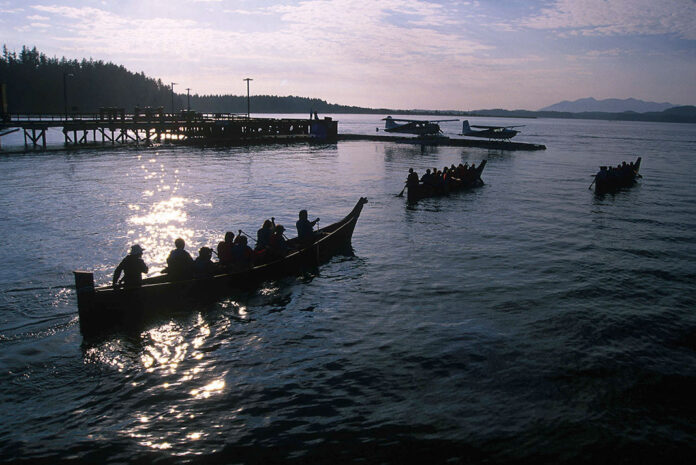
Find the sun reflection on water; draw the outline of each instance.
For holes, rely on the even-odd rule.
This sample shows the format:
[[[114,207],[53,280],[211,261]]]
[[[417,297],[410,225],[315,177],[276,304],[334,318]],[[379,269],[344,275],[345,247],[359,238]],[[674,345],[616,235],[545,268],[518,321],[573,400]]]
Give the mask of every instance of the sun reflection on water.
[[[133,412],[128,426],[123,429],[123,433],[134,439],[140,446],[155,450],[165,450],[204,439],[211,433],[200,430],[200,424],[195,429],[185,426],[188,421],[196,419],[208,408],[207,404],[212,397],[224,395],[227,389],[226,372],[215,372],[212,361],[207,359],[215,334],[221,329],[217,323],[213,328],[203,313],[199,313],[192,319],[185,319],[186,323],[174,320],[164,323],[140,333],[138,339],[116,338],[89,349],[86,354],[89,361],[115,367],[124,374],[124,385],[140,397],[144,388],[153,401]],[[162,403],[157,400],[158,389],[173,389],[178,392],[187,394],[187,398],[178,403],[169,401]],[[161,426],[172,422],[182,426],[172,429]],[[230,323],[223,319],[224,324]]]
[[[133,242],[141,245],[146,251],[148,263],[152,264],[151,274],[164,266],[167,256],[172,249],[174,239],[180,237],[189,242],[195,231],[184,226],[188,218],[185,208],[188,203],[199,203],[179,196],[174,197],[154,203],[146,211],[142,206],[133,204],[127,206],[135,214],[129,218],[128,222],[137,228],[131,232],[139,237],[134,238]]]
[[[219,394],[223,392],[225,385],[224,379],[217,379],[212,381],[204,386],[200,388],[196,388],[190,391],[190,393],[194,398],[201,399],[209,398],[214,394]]]
[[[154,371],[157,367],[172,374],[176,373],[177,368],[180,362],[183,361],[187,354],[189,345],[185,340],[179,328],[170,322],[170,323],[148,331],[144,334],[152,342],[145,346],[141,357],[142,365],[149,371]]]
[[[224,309],[233,309],[240,319],[246,319],[249,317],[247,307],[236,301],[229,299],[218,303]],[[229,325],[229,319],[224,325],[222,330],[226,330]]]

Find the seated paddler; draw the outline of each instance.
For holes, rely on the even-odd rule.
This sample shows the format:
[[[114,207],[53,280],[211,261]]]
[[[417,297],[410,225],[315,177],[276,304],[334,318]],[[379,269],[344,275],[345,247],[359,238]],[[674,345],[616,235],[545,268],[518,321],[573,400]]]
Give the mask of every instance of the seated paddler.
[[[235,236],[233,232],[229,231],[225,233],[224,241],[218,242],[217,252],[219,260],[221,265],[226,266],[232,264],[232,251],[234,246],[234,242]]]
[[[115,270],[113,277],[113,287],[117,287],[121,273],[123,272],[123,278],[121,281],[125,287],[134,287],[141,286],[142,282],[142,273],[148,273],[148,268],[142,258],[143,250],[141,246],[136,244],[131,247],[130,252],[120,263]]]
[[[288,245],[284,236],[284,226],[279,224],[274,229],[274,231],[270,238],[268,250],[270,258],[275,259],[281,258],[287,255],[289,251]]]
[[[189,279],[194,275],[194,261],[190,254],[185,249],[185,241],[181,238],[177,238],[175,241],[175,249],[171,251],[167,259],[167,270],[170,280],[174,281],[178,280]]]
[[[232,251],[232,264],[239,268],[247,268],[253,265],[254,254],[252,249],[248,245],[248,241],[247,237],[240,234],[235,241],[235,244]]]
[[[256,250],[262,250],[266,248],[269,244],[275,228],[275,218],[272,218],[263,222],[263,226],[256,233]]]
[[[199,255],[194,261],[194,274],[196,278],[204,278],[213,276],[216,272],[217,268],[215,264],[212,260],[212,256],[213,250],[208,247],[201,247],[199,250]]]

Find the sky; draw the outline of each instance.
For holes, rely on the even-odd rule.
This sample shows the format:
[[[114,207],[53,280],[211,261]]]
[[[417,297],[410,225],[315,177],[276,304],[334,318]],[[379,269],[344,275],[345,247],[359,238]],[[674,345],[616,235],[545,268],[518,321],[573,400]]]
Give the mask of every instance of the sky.
[[[176,93],[209,94],[246,95],[246,77],[251,78],[250,94],[315,97],[337,104],[396,109],[465,110],[498,108],[536,110],[560,101],[584,98],[635,98],[678,105],[696,105],[696,0],[479,0],[475,1],[375,0],[146,0],[0,0],[0,39],[11,51],[33,46],[49,56],[110,61],[167,83],[176,82]]]

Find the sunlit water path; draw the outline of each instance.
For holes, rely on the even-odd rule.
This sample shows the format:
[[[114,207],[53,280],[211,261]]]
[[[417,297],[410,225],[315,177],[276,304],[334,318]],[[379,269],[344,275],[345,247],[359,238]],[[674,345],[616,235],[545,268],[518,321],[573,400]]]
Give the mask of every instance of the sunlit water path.
[[[175,147],[96,149],[0,157],[0,232],[4,239],[0,258],[0,460],[112,462],[155,461],[334,463],[360,461],[440,463],[487,459],[492,462],[687,462],[695,456],[696,322],[696,189],[692,186],[696,163],[696,127],[688,125],[538,119],[509,121],[526,125],[519,140],[548,145],[545,152],[508,152],[370,142],[221,149]],[[79,332],[72,269],[93,270],[98,283],[105,283],[132,243],[141,243],[153,276],[161,270],[175,237],[184,237],[191,251],[216,244],[227,230],[253,232],[271,215],[292,231],[301,207],[326,225],[346,215],[361,195],[369,198],[353,236],[354,256],[338,256],[313,275],[285,278],[206,306],[193,307],[136,331],[85,342]],[[408,205],[399,196],[407,170],[484,160],[488,160],[481,189]],[[615,195],[596,197],[588,187],[598,166],[632,159],[643,156],[641,184]],[[339,131],[372,133],[379,120],[373,116],[341,115]],[[460,123],[451,123],[444,132],[455,133]]]

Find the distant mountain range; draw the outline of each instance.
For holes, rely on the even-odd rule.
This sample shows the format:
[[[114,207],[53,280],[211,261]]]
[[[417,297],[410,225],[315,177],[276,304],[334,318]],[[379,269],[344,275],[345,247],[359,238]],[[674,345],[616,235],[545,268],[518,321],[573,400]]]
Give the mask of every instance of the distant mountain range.
[[[696,123],[696,106],[680,106],[657,112],[647,112],[641,113],[628,111],[624,112],[570,112],[548,111],[507,110],[501,109],[479,110],[463,113],[456,113],[457,116],[475,116],[507,118],[552,118],[575,119],[590,119],[622,121],[642,121],[663,122],[686,123]]]
[[[667,102],[660,103],[644,101],[632,98],[624,99],[611,99],[597,100],[591,97],[570,101],[563,101],[540,109],[539,111],[551,111],[577,113],[588,112],[606,112],[610,113],[633,112],[641,113],[652,112],[660,112],[676,106],[678,106]]]

